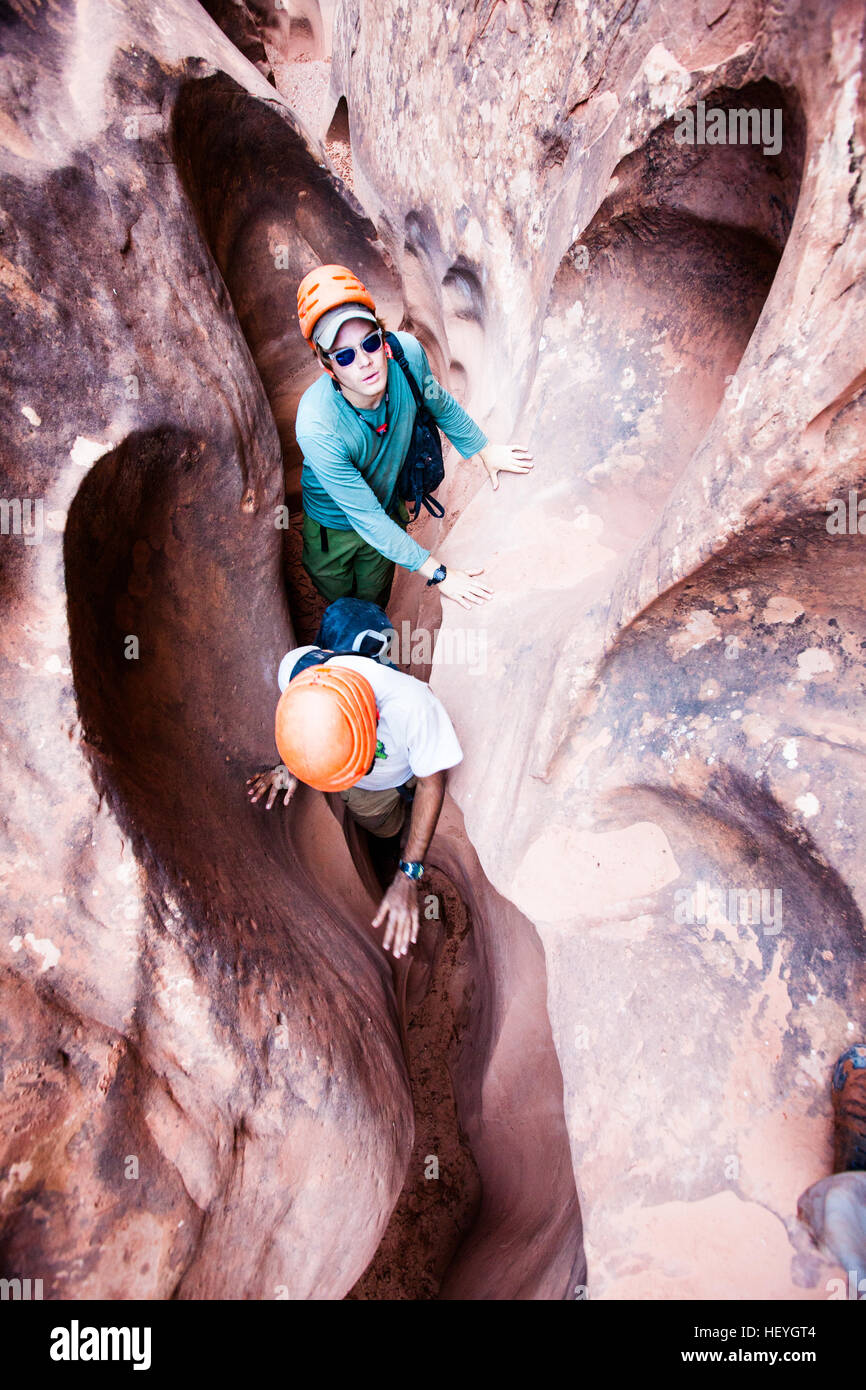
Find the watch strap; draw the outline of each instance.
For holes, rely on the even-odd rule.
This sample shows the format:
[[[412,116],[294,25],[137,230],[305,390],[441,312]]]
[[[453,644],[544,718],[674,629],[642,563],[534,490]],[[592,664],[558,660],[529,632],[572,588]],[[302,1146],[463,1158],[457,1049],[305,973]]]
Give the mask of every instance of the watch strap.
[[[399,862],[399,868],[406,876],[414,881],[418,880],[422,877],[424,870],[424,865],[419,861],[406,861],[401,859]]]

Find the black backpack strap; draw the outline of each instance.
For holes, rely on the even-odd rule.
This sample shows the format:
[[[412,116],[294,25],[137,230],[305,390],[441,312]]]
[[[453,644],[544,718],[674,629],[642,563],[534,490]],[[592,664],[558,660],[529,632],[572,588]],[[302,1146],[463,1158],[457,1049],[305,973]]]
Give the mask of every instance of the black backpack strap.
[[[444,514],[444,507],[431,494],[444,475],[437,423],[429,411],[399,341],[394,334],[387,333],[386,340],[394,358],[398,363],[408,381],[416,406],[415,433],[410,444],[410,449],[389,504],[389,511],[402,482],[405,490],[399,493],[405,500],[414,502],[414,514],[411,520],[417,520],[422,504],[433,517],[441,518]],[[434,457],[428,446],[426,464],[422,463],[411,475],[411,480],[403,477],[403,473],[416,445],[419,430],[426,432],[428,437],[435,439],[435,449],[438,454],[439,474],[437,479],[425,479],[426,465],[432,462]],[[430,490],[425,492],[425,481]]]
[[[357,650],[350,648],[344,648],[336,650],[328,650],[319,648],[304,654],[295,665],[290,680],[292,680],[306,670],[316,666],[323,665],[334,657],[343,655],[360,656],[366,659],[374,661],[380,664],[379,660],[382,650],[381,642],[375,643],[376,634],[371,632],[364,634],[362,646],[367,646],[367,650]],[[375,651],[371,649],[375,646]]]
[[[385,337],[394,357],[405,375],[408,382],[417,406],[419,410],[425,409],[423,399],[418,385],[410,368],[404,352],[396,336],[389,332]]]
[[[313,667],[324,664],[335,653],[326,651],[322,649],[318,649],[306,653],[297,661],[290,677],[290,681],[294,679],[304,671]]]

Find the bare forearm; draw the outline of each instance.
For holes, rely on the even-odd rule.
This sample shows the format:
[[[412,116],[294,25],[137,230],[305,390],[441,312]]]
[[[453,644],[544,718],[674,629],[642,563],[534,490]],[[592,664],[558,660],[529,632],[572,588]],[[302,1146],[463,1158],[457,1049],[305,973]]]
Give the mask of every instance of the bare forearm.
[[[441,771],[417,780],[412,809],[408,838],[403,853],[407,861],[423,861],[432,839],[443,803],[447,772]]]
[[[398,869],[390,886],[387,890],[372,925],[375,929],[384,924],[385,930],[383,945],[385,950],[392,949],[395,957],[403,956],[417,940],[419,928],[418,888],[415,882]],[[444,796],[446,773],[442,771],[417,780],[408,837],[403,854],[408,861],[423,861],[436,827]]]
[[[431,578],[442,562],[431,553],[428,557],[418,568],[417,572],[426,579]]]

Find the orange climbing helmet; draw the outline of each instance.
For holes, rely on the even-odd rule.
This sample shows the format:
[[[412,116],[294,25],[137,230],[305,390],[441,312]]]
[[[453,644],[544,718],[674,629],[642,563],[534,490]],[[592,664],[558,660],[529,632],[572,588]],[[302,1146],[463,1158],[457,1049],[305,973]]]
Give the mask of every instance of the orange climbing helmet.
[[[335,792],[347,790],[371,769],[377,746],[377,711],[374,693],[369,681],[355,670],[325,664],[305,670],[287,685],[278,703],[275,724],[275,737],[278,751],[286,767],[298,779],[319,790]]]
[[[375,314],[375,302],[365,287],[352,271],[341,265],[322,265],[307,274],[300,283],[297,294],[298,315],[302,333],[314,352],[313,332],[316,324],[327,311],[346,305],[358,304]]]

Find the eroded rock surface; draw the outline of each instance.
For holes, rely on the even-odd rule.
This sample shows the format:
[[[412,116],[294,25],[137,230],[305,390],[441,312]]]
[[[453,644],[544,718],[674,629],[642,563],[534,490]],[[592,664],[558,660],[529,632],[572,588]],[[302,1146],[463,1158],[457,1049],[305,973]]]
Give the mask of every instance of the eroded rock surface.
[[[452,713],[466,753],[431,853],[473,922],[454,954],[453,1000],[465,1042],[448,1050],[453,1102],[480,1184],[424,1293],[462,1298],[665,1297],[823,1297],[835,1268],[797,1236],[796,1198],[833,1170],[829,1068],[864,1020],[861,743],[864,625],[861,536],[827,531],[827,503],[863,486],[863,38],[860,6],[651,6],[468,4],[432,12],[393,3],[283,6],[169,0],[161,9],[20,2],[3,32],[2,370],[6,497],[44,502],[44,537],[2,537],[4,748],[8,770],[3,971],[4,1146],[0,1160],[4,1273],[38,1272],[50,1297],[343,1297],[368,1268],[400,1195],[413,1192],[411,1099],[391,974],[367,928],[376,889],[362,855],[318,794],[271,815],[247,807],[243,779],[271,761],[276,660],[306,620],[278,515],[299,500],[293,410],[316,369],[293,318],[296,283],[318,261],[349,261],[371,286],[390,324],[417,332],[438,372],[494,437],[531,445],[536,474],[482,490],[479,465],[449,466],[447,521],[418,528],[453,563],[485,564],[496,600],[470,615],[447,606],[432,682]],[[780,112],[781,148],[678,144],[678,115],[697,105]],[[282,96],[301,58],[332,65],[329,97],[316,130]],[[439,601],[403,576],[393,599],[394,620],[436,626]],[[355,201],[316,140],[326,132],[351,146]]]
[[[37,1271],[48,1297],[341,1297],[369,1263],[402,1185],[414,1126],[388,968],[364,929],[369,912],[336,820],[327,815],[317,833],[328,873],[308,873],[286,835],[286,821],[248,808],[244,777],[273,761],[274,660],[294,641],[281,583],[281,535],[273,521],[285,492],[278,437],[262,384],[174,163],[168,118],[187,82],[220,74],[270,115],[313,185],[322,172],[280,98],[194,5],[162,7],[172,33],[161,37],[141,10],[88,35],[88,60],[70,69],[85,14],[61,5],[6,28],[3,245],[6,496],[44,498],[44,539],[3,536],[3,728],[7,764],[4,974],[3,1272]],[[28,108],[14,98],[23,63],[32,74]]]
[[[401,1191],[416,1186],[410,1090],[392,974],[368,928],[377,889],[357,847],[319,794],[300,795],[286,813],[248,806],[245,777],[272,762],[276,661],[296,641],[284,588],[286,502],[297,512],[294,406],[315,369],[295,325],[296,282],[319,261],[351,260],[396,323],[402,315],[401,287],[374,229],[270,81],[247,6],[212,7],[248,62],[195,3],[176,3],[156,15],[106,6],[98,40],[81,34],[93,18],[69,3],[9,25],[4,56],[3,371],[12,388],[4,406],[6,498],[39,502],[40,535],[3,535],[3,709],[8,774],[3,1063],[2,1241],[4,1274],[38,1272],[49,1298],[339,1298],[352,1288],[371,1262]],[[453,1232],[431,1211],[432,1271],[418,1295],[564,1297],[573,1271],[583,1279],[579,1213],[562,1117],[562,1082],[544,1007],[544,957],[530,925],[516,918],[486,946],[500,911],[455,818],[436,851],[466,898],[463,956],[448,987],[460,1026],[436,1065],[453,1067],[452,1104],[473,1148],[462,1158],[442,1141],[442,1193],[462,1184]],[[510,1080],[521,1044],[532,1044],[545,1085],[532,1084],[542,1123]],[[545,1174],[545,1206],[522,1193],[514,1157],[526,1145]],[[505,1120],[496,1143],[478,1111],[488,1094]],[[17,96],[23,63],[33,71],[29,103]],[[506,1227],[513,1256],[500,1258]]]
[[[863,485],[862,186],[861,15],[842,10],[816,17],[791,5],[766,17],[761,36],[742,30],[742,11],[671,34],[661,10],[637,31],[606,36],[606,63],[570,127],[556,171],[539,166],[528,197],[513,212],[512,257],[485,241],[475,252],[490,309],[486,356],[513,385],[514,434],[530,440],[540,461],[531,498],[506,479],[497,499],[482,491],[465,510],[442,552],[457,565],[482,554],[498,597],[482,615],[444,615],[445,627],[484,628],[489,661],[482,700],[463,669],[443,662],[432,683],[449,707],[465,709],[471,752],[451,782],[482,866],[497,888],[536,924],[545,946],[551,1016],[566,1086],[566,1108],[594,1296],[826,1297],[827,1270],[797,1250],[796,1197],[833,1166],[828,1076],[838,1051],[861,1033],[863,1013],[863,884],[858,842],[863,805],[857,713],[864,691],[862,538],[828,533],[827,502]],[[759,105],[783,112],[782,151],[677,145],[672,114],[701,100],[721,107]],[[435,214],[447,260],[467,255],[466,231],[437,204]],[[527,117],[506,101],[491,111],[487,149]],[[477,208],[477,165],[455,170],[448,197]],[[539,39],[511,37],[514,52],[540,64]],[[376,109],[379,71],[369,58],[363,76]]]

